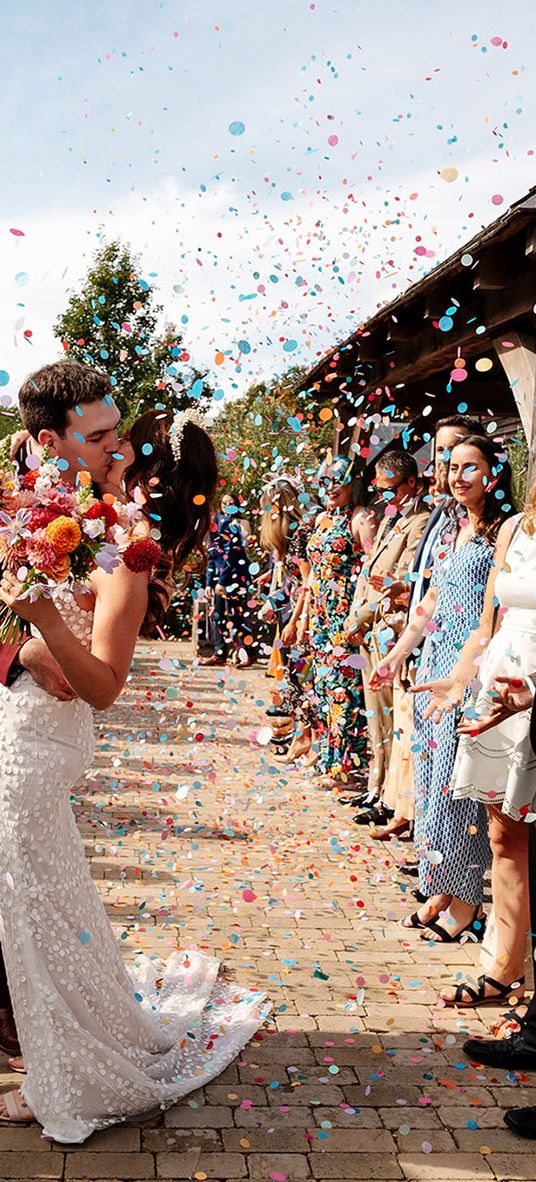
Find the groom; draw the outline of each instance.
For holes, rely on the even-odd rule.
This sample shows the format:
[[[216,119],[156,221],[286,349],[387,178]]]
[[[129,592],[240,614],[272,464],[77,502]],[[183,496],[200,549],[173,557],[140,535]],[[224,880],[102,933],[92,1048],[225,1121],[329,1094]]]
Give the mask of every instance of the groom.
[[[95,485],[104,482],[120,447],[117,432],[121,415],[112,397],[110,380],[106,374],[76,362],[64,360],[44,367],[24,381],[19,394],[21,417],[29,436],[18,449],[15,458],[20,471],[26,474],[32,467],[31,456],[40,456],[46,447],[49,454],[62,460],[65,481],[74,485],[79,470],[89,471]],[[36,683],[48,693],[61,700],[70,700],[75,696],[57,664],[41,638],[30,638],[21,645],[0,645],[0,684],[10,687],[24,670],[28,672]],[[0,948],[0,1049],[12,1056],[20,1053],[3,958]]]

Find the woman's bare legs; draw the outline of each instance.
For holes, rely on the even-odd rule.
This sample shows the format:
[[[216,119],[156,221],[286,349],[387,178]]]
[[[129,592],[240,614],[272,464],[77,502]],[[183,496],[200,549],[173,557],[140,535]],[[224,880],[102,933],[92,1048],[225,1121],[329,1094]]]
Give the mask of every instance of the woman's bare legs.
[[[488,808],[490,842],[493,854],[492,871],[492,895],[497,927],[497,957],[488,974],[505,984],[518,980],[523,974],[527,932],[530,926],[528,876],[528,826],[523,822],[515,821],[505,815],[497,805]]]
[[[506,816],[498,806],[488,806],[488,812],[490,841],[493,855],[492,868],[492,895],[497,927],[497,943],[496,958],[484,975],[506,985],[520,981],[524,973],[524,959],[527,933],[530,923],[528,885],[528,827],[522,822],[514,821]],[[456,988],[441,990],[441,999],[453,1002]],[[497,996],[497,991],[486,983],[485,996]],[[521,985],[515,996],[523,997],[525,988]]]

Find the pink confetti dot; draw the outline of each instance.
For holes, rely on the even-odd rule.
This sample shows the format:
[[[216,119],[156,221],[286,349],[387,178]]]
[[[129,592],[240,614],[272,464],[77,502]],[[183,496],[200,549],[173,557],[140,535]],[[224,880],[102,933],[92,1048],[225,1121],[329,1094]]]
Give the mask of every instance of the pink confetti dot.
[[[339,141],[339,139],[337,135],[333,134],[328,137],[328,144],[332,147],[334,147],[338,145]]]
[[[19,229],[15,228],[10,228],[10,232],[12,235],[20,237],[25,236],[25,232]]]
[[[255,893],[251,889],[247,888],[242,892],[242,896],[245,902],[251,902],[255,901],[257,897]]]
[[[504,199],[503,195],[499,194],[494,194],[491,198],[491,203],[496,206],[500,206],[504,203]]]
[[[502,45],[502,37],[500,36],[495,36],[491,38],[491,44],[494,46],[498,47]]]

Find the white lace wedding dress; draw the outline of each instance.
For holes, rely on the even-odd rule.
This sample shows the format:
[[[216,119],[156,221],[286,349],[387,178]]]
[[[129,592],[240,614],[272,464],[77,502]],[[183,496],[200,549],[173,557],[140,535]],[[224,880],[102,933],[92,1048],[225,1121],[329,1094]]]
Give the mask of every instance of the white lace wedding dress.
[[[174,953],[166,963],[141,956],[132,972],[128,971],[92,880],[69,800],[71,787],[89,765],[94,748],[92,711],[83,701],[59,702],[37,687],[28,674],[22,674],[9,690],[0,686],[0,933],[18,1030],[27,1073],[21,1092],[47,1135],[66,1143],[82,1143],[93,1131],[160,1106],[165,1108],[218,1075],[246,1044],[265,1018],[264,995],[232,986],[218,978],[219,962],[199,952]],[[93,613],[82,610],[68,591],[61,601],[62,614],[77,637],[89,647]]]

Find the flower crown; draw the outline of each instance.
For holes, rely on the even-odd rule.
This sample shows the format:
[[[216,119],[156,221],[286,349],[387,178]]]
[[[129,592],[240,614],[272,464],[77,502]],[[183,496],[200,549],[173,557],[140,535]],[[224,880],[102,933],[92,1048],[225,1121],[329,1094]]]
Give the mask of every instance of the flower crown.
[[[185,426],[190,422],[204,428],[204,422],[200,413],[193,408],[189,408],[183,411],[177,411],[174,415],[169,434],[169,440],[172,452],[176,461],[180,463],[182,442]]]

